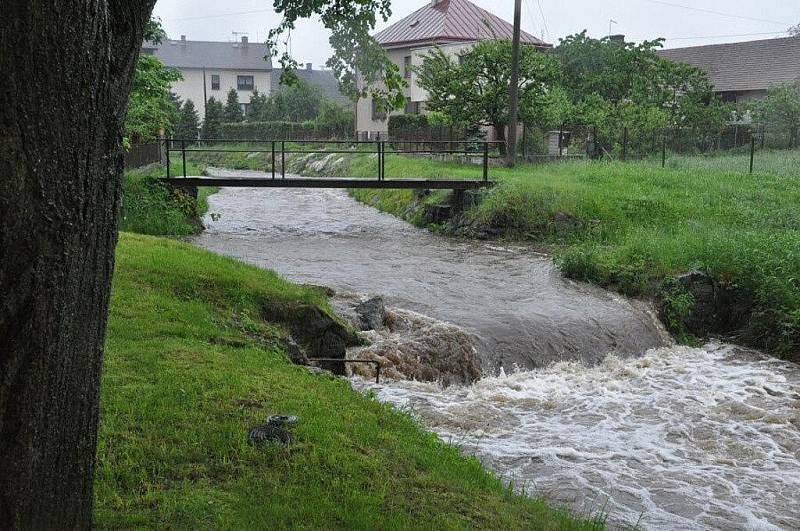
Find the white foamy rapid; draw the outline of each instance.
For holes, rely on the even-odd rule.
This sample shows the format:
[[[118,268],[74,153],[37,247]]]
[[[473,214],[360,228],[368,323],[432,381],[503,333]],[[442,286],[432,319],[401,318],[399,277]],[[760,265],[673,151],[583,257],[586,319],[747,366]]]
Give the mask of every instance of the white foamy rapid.
[[[378,398],[409,409],[442,438],[479,457],[490,468],[530,493],[585,513],[607,512],[612,527],[637,524],[644,529],[800,529],[800,367],[725,346],[709,345],[701,349],[674,347],[655,349],[638,359],[609,357],[598,366],[589,368],[577,363],[559,363],[544,369],[484,378],[471,386],[443,388],[437,384],[390,380],[377,385],[353,378],[355,387],[374,390]]]

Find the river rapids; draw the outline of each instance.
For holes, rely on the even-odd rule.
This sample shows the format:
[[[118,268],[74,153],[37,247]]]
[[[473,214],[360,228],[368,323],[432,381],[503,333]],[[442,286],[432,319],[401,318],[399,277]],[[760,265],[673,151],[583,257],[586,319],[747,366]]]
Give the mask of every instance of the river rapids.
[[[380,384],[355,374],[352,385],[411,413],[444,439],[479,457],[486,466],[527,494],[541,497],[586,515],[606,514],[611,528],[670,529],[800,529],[800,367],[732,346],[713,343],[697,349],[674,345],[659,326],[649,305],[561,278],[549,258],[526,248],[448,239],[431,234],[351,200],[343,190],[225,189],[210,197],[206,231],[195,239],[196,245],[277,271],[294,281],[326,285],[354,300],[380,294],[389,306],[387,329],[370,332],[371,345],[348,355],[381,359],[388,368]]]

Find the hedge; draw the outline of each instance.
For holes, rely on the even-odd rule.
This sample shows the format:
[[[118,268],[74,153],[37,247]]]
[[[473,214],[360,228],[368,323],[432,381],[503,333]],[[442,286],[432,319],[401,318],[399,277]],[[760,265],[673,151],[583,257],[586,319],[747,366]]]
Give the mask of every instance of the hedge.
[[[221,135],[223,139],[264,140],[324,140],[348,138],[353,134],[352,130],[346,131],[341,127],[318,127],[314,122],[310,121],[300,123],[284,121],[260,121],[256,122],[245,122],[223,123],[221,127]]]
[[[388,126],[389,138],[399,140],[421,141],[456,140],[463,140],[465,136],[464,128],[459,127],[430,124],[427,115],[419,114],[400,114],[390,116]]]

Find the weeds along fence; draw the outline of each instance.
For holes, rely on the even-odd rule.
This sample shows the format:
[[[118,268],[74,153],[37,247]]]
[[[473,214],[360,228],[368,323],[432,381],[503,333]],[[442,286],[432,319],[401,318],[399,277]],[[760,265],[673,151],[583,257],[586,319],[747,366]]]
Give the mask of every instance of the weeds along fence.
[[[639,127],[605,128],[601,126],[582,124],[563,124],[555,128],[542,129],[526,126],[523,132],[520,148],[522,159],[532,163],[551,162],[579,159],[626,161],[639,160],[649,160],[664,167],[688,165],[689,158],[697,165],[705,159],[705,165],[733,171],[752,172],[759,170],[759,162],[775,163],[783,157],[787,160],[800,158],[800,128],[773,124],[732,123],[722,128],[687,127],[681,128],[655,128]]]

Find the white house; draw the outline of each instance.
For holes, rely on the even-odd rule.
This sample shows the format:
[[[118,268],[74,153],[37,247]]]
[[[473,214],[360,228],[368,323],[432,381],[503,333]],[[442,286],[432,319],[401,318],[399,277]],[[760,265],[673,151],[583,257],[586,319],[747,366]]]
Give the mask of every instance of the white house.
[[[166,65],[177,68],[183,74],[183,80],[172,84],[171,91],[183,100],[190,99],[194,102],[201,120],[205,113],[205,103],[212,97],[224,103],[231,88],[236,89],[242,109],[246,112],[253,90],[269,95],[272,89],[272,67],[271,56],[265,44],[250,43],[247,37],[242,37],[241,41],[231,42],[189,41],[182,35],[180,40],[165,40],[159,45],[144,43],[141,53],[154,55]]]
[[[418,85],[412,66],[421,65],[425,55],[435,47],[441,48],[445,53],[455,56],[463,54],[478,42],[484,40],[512,39],[513,25],[506,21],[466,0],[428,0],[427,5],[373,36],[386,51],[389,57],[400,69],[408,84],[404,94],[408,102],[405,110],[393,114],[415,114],[424,113],[428,93]],[[356,128],[360,137],[371,137],[388,134],[388,116],[379,112],[371,97],[359,99],[356,109]],[[550,45],[530,34],[521,32],[521,43],[548,49]]]

